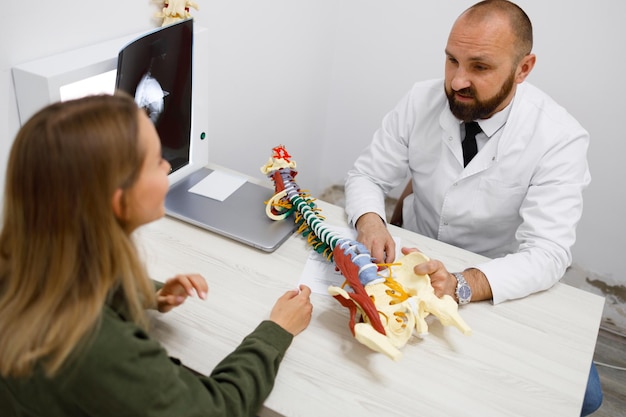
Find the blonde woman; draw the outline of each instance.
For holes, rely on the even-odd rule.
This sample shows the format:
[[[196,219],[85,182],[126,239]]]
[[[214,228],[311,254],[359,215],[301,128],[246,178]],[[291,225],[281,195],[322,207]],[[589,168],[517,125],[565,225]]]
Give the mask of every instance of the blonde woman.
[[[162,346],[147,333],[144,309],[154,307],[165,313],[194,293],[205,299],[208,288],[202,275],[179,275],[167,281],[157,293],[139,260],[130,235],[138,227],[163,216],[170,164],[162,159],[159,136],[147,116],[126,95],[103,95],[50,105],[33,116],[18,133],[9,156],[5,190],[3,227],[0,236],[0,408],[3,416],[243,416],[255,414],[271,390],[281,360],[293,337],[309,326],[312,308],[307,287],[285,293],[275,304],[268,320],[262,322],[208,377],[197,376],[168,357]]]

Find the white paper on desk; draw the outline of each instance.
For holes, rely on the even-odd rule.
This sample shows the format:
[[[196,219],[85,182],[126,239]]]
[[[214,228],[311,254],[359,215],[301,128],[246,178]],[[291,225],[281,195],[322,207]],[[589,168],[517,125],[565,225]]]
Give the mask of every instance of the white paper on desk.
[[[223,201],[238,189],[247,181],[245,177],[221,171],[215,170],[188,190],[190,192],[197,194],[220,201]]]
[[[345,279],[341,273],[336,268],[334,263],[329,261],[322,255],[311,249],[305,267],[301,276],[299,284],[308,285],[313,293],[328,295],[328,286],[340,286],[344,283]],[[330,229],[338,233],[343,237],[351,239],[356,239],[357,234],[355,230],[350,228],[345,228],[326,226]],[[400,255],[400,238],[394,237],[396,245],[396,260]]]

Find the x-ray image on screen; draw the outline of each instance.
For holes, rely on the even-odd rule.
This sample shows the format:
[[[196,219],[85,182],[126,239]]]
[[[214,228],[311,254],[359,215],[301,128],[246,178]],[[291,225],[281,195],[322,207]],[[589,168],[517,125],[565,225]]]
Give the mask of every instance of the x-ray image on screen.
[[[173,172],[189,163],[192,105],[192,66],[193,20],[189,19],[172,25],[160,28],[140,38],[123,48],[118,56],[116,87],[132,95],[139,106],[144,109],[155,125],[161,140],[163,156],[171,164]]]

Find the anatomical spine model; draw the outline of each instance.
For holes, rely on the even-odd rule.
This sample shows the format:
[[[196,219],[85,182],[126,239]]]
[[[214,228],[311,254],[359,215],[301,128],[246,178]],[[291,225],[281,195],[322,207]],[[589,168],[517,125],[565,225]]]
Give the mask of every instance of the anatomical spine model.
[[[375,265],[368,250],[360,243],[351,239],[344,238],[326,226],[319,210],[310,196],[301,191],[294,179],[297,174],[296,165],[283,145],[274,148],[270,159],[261,169],[274,183],[276,193],[266,204],[266,215],[275,220],[282,220],[293,213],[299,231],[314,249],[336,265],[346,280],[342,287],[330,286],[327,291],[350,312],[349,326],[355,338],[361,343],[397,361],[401,356],[401,349],[408,341],[414,330],[421,336],[428,333],[428,326],[425,319],[431,313],[444,325],[453,325],[466,335],[471,334],[471,330],[458,313],[458,305],[452,297],[445,295],[440,298],[435,295],[428,276],[414,274],[414,266],[429,259],[421,252],[413,252],[399,259],[395,264]]]

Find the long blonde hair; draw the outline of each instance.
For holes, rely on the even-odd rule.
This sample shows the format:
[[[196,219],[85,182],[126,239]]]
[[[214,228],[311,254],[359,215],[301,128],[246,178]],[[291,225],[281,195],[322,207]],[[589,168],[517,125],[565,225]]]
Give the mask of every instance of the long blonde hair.
[[[86,342],[98,326],[103,306],[114,292],[124,296],[132,321],[145,326],[144,308],[154,303],[154,288],[137,255],[136,249],[123,224],[114,216],[112,199],[115,189],[127,190],[137,179],[145,153],[138,143],[138,109],[131,97],[101,95],[50,105],[33,116],[18,132],[9,157],[6,179],[3,224],[0,236],[0,375],[27,378],[39,364],[50,377],[60,370],[77,348]]]

